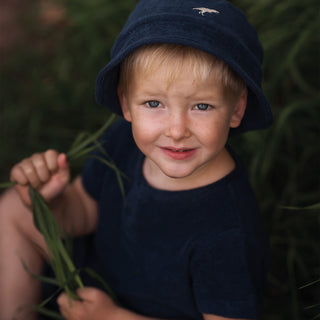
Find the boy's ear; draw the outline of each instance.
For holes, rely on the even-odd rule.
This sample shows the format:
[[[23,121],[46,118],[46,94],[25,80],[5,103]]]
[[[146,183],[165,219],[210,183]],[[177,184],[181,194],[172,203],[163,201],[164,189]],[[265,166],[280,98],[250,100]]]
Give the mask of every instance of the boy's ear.
[[[131,115],[126,96],[123,91],[121,87],[119,86],[118,85],[117,92],[121,107],[124,118],[129,122],[131,122]]]
[[[248,93],[247,88],[243,90],[237,100],[232,117],[231,116],[230,127],[233,128],[237,128],[240,124],[245,113],[246,108],[247,104],[247,97]]]

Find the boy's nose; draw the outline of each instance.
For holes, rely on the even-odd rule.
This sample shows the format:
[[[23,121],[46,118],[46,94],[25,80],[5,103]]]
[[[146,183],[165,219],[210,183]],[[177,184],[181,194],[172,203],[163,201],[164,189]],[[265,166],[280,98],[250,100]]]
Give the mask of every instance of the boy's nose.
[[[186,115],[182,112],[177,111],[179,112],[171,112],[168,119],[165,135],[177,141],[178,140],[184,139],[190,137],[191,133],[189,126],[187,115]]]

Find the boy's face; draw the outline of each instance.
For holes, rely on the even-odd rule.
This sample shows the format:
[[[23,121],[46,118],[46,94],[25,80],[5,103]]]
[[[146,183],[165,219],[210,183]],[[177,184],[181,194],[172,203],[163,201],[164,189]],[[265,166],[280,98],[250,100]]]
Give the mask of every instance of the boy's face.
[[[189,189],[210,183],[217,174],[217,170],[225,170],[224,166],[230,161],[225,150],[225,146],[230,129],[239,126],[245,110],[247,98],[246,90],[237,98],[227,95],[225,90],[211,74],[206,81],[202,81],[193,76],[193,72],[187,68],[178,75],[174,81],[168,82],[166,70],[169,66],[165,66],[146,74],[137,71],[131,82],[128,92],[123,93],[119,87],[119,96],[124,116],[127,121],[132,122],[133,136],[138,147],[146,156],[143,169],[144,176],[153,186],[166,189],[174,185],[181,189]]]

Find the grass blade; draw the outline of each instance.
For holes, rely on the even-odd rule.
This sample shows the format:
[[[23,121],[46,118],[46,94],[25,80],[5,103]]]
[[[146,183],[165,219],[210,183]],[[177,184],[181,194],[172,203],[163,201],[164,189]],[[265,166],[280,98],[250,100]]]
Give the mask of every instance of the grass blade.
[[[109,161],[101,157],[92,155],[94,156],[89,156],[92,158],[94,158],[100,161],[115,171],[117,179],[118,184],[122,195],[123,199],[125,199],[125,190],[122,178],[123,177],[127,178],[126,175],[117,168],[116,165]]]
[[[3,183],[0,183],[0,189],[6,189],[14,186],[15,184],[16,186],[16,182],[7,182]]]
[[[82,141],[80,141],[75,147],[74,145],[72,149],[67,152],[67,157],[70,158],[74,157],[77,153],[82,151],[85,148],[96,141],[107,129],[114,121],[116,118],[116,114],[115,116],[114,114],[110,116],[108,120],[100,129],[90,136]]]
[[[49,318],[54,319],[60,320],[64,320],[64,317],[59,313],[45,308],[43,307],[36,306],[32,307],[32,309],[33,312],[38,312],[38,313],[43,315]]]
[[[104,279],[97,273],[92,269],[90,268],[84,268],[83,271],[88,274],[91,278],[98,281],[103,287],[105,291],[113,300],[116,304],[120,305],[116,295],[112,289]]]
[[[51,213],[44,200],[40,194],[30,186],[30,195],[33,204],[34,218],[34,223],[38,230],[42,233],[54,261],[52,264],[57,280],[60,284],[65,283],[64,288],[69,295],[75,298],[75,288],[70,288],[68,284],[72,283],[71,278],[77,286],[83,288],[84,286],[79,276],[75,271],[77,271],[62,241],[61,236],[65,236],[63,231]]]
[[[43,276],[36,275],[31,272],[28,267],[24,260],[20,258],[21,264],[22,262],[23,267],[28,274],[35,279],[36,279],[44,283],[46,283],[54,285],[59,287],[60,285],[60,283],[55,279]]]
[[[319,279],[317,280],[316,280],[312,282],[300,287],[299,289],[303,289],[318,283],[320,282],[320,279]]]

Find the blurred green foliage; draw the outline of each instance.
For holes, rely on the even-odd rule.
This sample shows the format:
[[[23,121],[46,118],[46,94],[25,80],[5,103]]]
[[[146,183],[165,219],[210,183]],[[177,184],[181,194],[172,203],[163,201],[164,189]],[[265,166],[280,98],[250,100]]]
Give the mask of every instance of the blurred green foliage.
[[[4,180],[8,175],[9,167],[19,159],[34,152],[44,150],[50,147],[67,151],[75,136],[82,130],[94,131],[103,124],[108,115],[107,110],[96,105],[94,98],[95,79],[98,72],[108,61],[110,48],[135,3],[133,0],[123,0],[118,2],[99,0],[69,0],[65,1],[53,0],[54,3],[61,3],[66,9],[65,15],[59,23],[52,25],[43,23],[41,16],[41,1],[33,0],[23,14],[20,23],[25,33],[23,41],[13,50],[0,67],[0,139],[1,143],[0,154],[0,177]]]
[[[320,133],[320,54],[320,2],[316,0],[301,1],[297,0],[284,1],[268,0],[238,0],[232,1],[246,12],[248,18],[256,28],[265,50],[264,69],[264,90],[272,106],[275,120],[272,128],[264,132],[250,133],[238,138],[234,143],[242,151],[249,170],[251,181],[257,194],[270,236],[272,263],[265,302],[264,320],[288,319],[297,320],[312,319],[320,315],[320,302],[320,282],[301,289],[299,288],[320,278],[320,220],[320,205],[304,209],[299,208],[320,203],[320,147],[319,143]]]
[[[270,130],[248,133],[232,138],[231,144],[241,155],[247,166],[251,181],[261,204],[261,208],[270,237],[272,260],[271,270],[266,290],[263,320],[302,320],[320,317],[320,283],[315,281],[320,278],[319,230],[320,224],[319,205],[308,207],[320,203],[320,150],[319,146],[320,130],[320,95],[319,91],[320,69],[319,50],[320,38],[320,0],[233,0],[232,2],[243,10],[256,28],[265,50],[264,69],[264,89],[273,109],[275,120]],[[25,32],[24,41],[16,47],[0,66],[0,181],[7,181],[10,166],[30,153],[51,148],[67,150],[78,132],[84,130],[94,131],[104,123],[108,113],[105,109],[96,105],[94,99],[94,87],[96,74],[108,61],[111,46],[131,10],[137,1],[131,0],[112,1],[108,0],[61,0],[66,9],[65,18],[57,25],[52,26],[41,23],[39,16],[39,1],[34,0],[23,14],[21,25]]]

